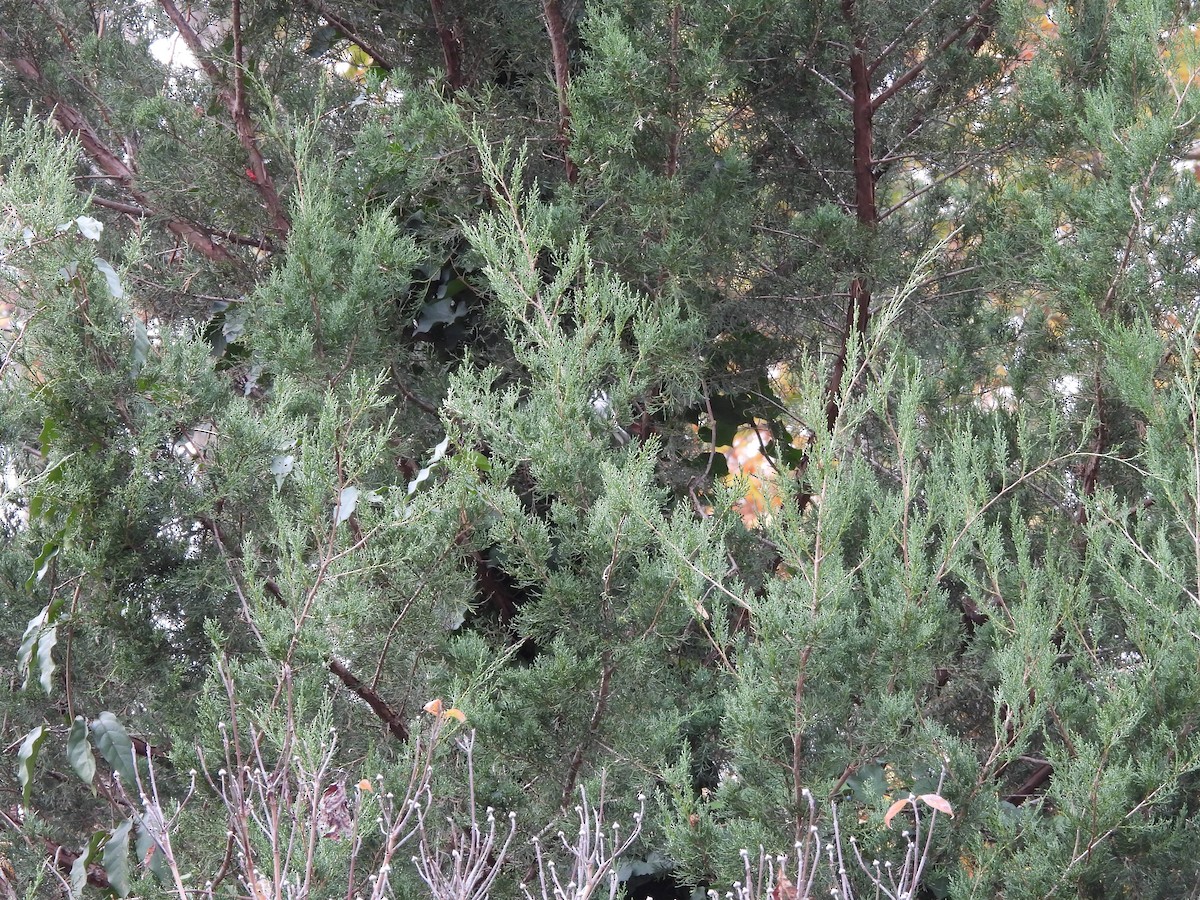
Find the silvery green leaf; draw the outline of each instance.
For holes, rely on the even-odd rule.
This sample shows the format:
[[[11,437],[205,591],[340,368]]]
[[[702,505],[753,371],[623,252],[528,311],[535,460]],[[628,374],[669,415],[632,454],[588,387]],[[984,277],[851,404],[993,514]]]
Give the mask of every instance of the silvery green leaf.
[[[90,240],[95,241],[99,240],[104,227],[103,223],[93,218],[86,216],[80,216],[74,219],[81,235]]]
[[[282,487],[283,482],[291,473],[293,469],[295,458],[292,454],[275,456],[272,461],[270,469],[271,474],[275,476],[277,489]]]
[[[110,294],[116,299],[121,299],[126,296],[118,274],[108,262],[98,257],[93,260],[96,267],[105,277]]]
[[[18,777],[22,792],[22,804],[28,806],[36,763],[43,742],[48,732],[45,725],[38,725],[28,732],[21,744],[18,753]]]
[[[421,469],[413,480],[410,481],[407,486],[407,491],[408,497],[412,495],[420,484],[429,478],[433,468],[445,455],[449,446],[450,438],[448,435],[434,448],[433,454],[427,466]]]
[[[357,504],[359,493],[359,489],[354,486],[347,486],[341,491],[337,508],[335,512],[335,524],[339,524],[345,521],[353,514]]]
[[[23,228],[22,235],[26,247],[30,247],[35,236],[35,234],[32,229],[27,226]]]
[[[88,738],[88,729],[86,720],[81,716],[76,716],[69,732],[66,750],[68,760],[72,768],[85,784],[91,785],[97,768]]]

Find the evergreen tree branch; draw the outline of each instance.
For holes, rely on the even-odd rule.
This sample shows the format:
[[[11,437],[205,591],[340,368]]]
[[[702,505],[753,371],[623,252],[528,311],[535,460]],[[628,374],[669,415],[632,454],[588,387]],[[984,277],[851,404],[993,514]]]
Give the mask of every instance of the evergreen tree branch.
[[[948,50],[968,32],[982,22],[986,13],[993,4],[995,0],[982,0],[975,13],[968,17],[961,26],[950,33],[930,52],[906,71],[895,78],[889,86],[873,99],[872,104],[873,109],[877,110],[915,79],[935,60]]]
[[[240,50],[240,4],[235,4],[234,11],[235,53],[232,86],[213,62],[193,26],[172,0],[160,0],[160,4],[210,80],[230,115],[239,141],[247,153],[254,184],[271,219],[271,227],[281,236],[286,236],[291,227],[284,204],[266,167],[265,160],[259,145],[257,129],[249,114],[245,100],[243,65],[237,54]]]
[[[407,741],[409,734],[408,729],[400,715],[370,686],[365,684],[350,672],[347,667],[337,660],[333,659],[328,662],[328,669],[352,692],[361,698],[387,727],[394,736],[401,741]]]
[[[135,172],[112,147],[107,144],[82,112],[58,95],[48,83],[36,61],[27,56],[17,56],[8,60],[17,73],[32,85],[52,111],[51,115],[62,131],[77,138],[83,149],[94,162],[107,179],[123,187],[142,209],[150,210],[154,207],[146,194],[137,187]],[[237,258],[215,242],[203,228],[176,216],[166,215],[164,225],[170,232],[213,262],[238,262]],[[0,42],[11,46],[13,37],[0,25]]]
[[[668,154],[665,171],[666,178],[673,178],[678,170],[682,128],[680,120],[679,96],[679,75],[678,60],[680,45],[680,24],[681,4],[677,2],[673,8],[670,20],[670,45],[668,91],[671,104],[671,125],[668,143]]]
[[[918,14],[912,17],[899,34],[887,45],[882,49],[868,68],[871,76],[875,75],[879,68],[896,49],[908,40],[913,31],[925,22],[928,16],[940,0],[933,0]]]
[[[611,650],[605,650],[602,656],[602,666],[596,704],[584,738],[575,748],[568,769],[561,800],[561,807],[566,808],[574,792],[578,777],[587,753],[599,731],[607,706],[611,690],[611,679],[615,669]]]

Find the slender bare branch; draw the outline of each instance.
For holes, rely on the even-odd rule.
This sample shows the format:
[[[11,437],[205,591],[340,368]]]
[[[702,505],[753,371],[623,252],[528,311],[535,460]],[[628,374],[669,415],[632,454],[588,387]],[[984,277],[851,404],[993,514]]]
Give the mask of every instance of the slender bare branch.
[[[366,36],[358,26],[344,15],[330,8],[330,4],[318,1],[315,5],[316,11],[347,38],[370,56],[375,66],[390,72],[396,67],[389,52],[385,50],[372,38]]]
[[[909,69],[894,79],[891,84],[872,101],[872,108],[877,110],[922,73],[929,64],[944,53],[969,31],[982,22],[984,15],[993,4],[995,0],[982,0],[975,12],[965,20],[961,26],[950,33],[931,51]]]

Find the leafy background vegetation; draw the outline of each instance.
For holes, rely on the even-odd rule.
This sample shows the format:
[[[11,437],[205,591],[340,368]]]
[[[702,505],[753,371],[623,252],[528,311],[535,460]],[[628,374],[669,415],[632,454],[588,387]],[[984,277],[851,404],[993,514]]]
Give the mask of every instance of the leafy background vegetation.
[[[438,897],[690,896],[737,887],[738,898],[1190,896],[1196,889],[1200,584],[1196,12],[1185,0],[717,2],[541,0],[307,3],[41,0],[4,6],[0,26],[0,462],[0,624],[12,693],[3,703],[0,887],[6,896]]]

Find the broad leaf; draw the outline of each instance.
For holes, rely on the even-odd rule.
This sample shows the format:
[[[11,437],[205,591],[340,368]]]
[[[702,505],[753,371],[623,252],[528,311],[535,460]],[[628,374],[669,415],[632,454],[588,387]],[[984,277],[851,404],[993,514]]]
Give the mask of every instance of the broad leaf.
[[[47,620],[49,607],[45,607],[34,617],[29,621],[22,638],[17,657],[18,670],[23,676],[22,688],[27,688],[32,669],[32,660],[39,638]]]
[[[122,778],[128,790],[135,791],[137,782],[134,755],[131,741],[125,729],[112,712],[104,711],[91,724],[93,742],[103,757]]]
[[[131,878],[129,860],[129,839],[134,820],[130,818],[121,823],[112,833],[103,848],[102,863],[112,888],[120,898],[127,897],[131,890]]]
[[[58,554],[61,548],[58,540],[52,540],[45,543],[41,551],[33,562],[33,571],[27,579],[25,585],[27,589],[31,589],[35,585],[42,580],[48,570],[50,563]]]
[[[63,600],[53,600],[28,622],[18,651],[17,662],[17,670],[22,676],[22,688],[27,688],[33,671],[35,658],[40,671],[39,682],[47,694],[51,692],[55,667],[52,652],[57,643],[56,623],[63,608]]]
[[[347,520],[354,512],[356,508],[359,496],[359,489],[354,486],[346,486],[340,493],[337,507],[335,511],[335,524],[339,524]]]
[[[151,344],[146,327],[140,318],[133,316],[133,330],[134,334],[131,352],[131,375],[136,379],[141,372],[149,355]]]
[[[41,747],[48,732],[44,725],[38,725],[27,734],[22,742],[18,752],[18,776],[22,791],[22,804],[28,807],[35,766]]]
[[[884,815],[884,826],[890,829],[891,823],[895,816],[912,802],[912,797],[908,797],[894,801],[890,806]]]
[[[937,811],[942,812],[951,817],[955,816],[949,802],[939,795],[935,793],[927,793],[919,796],[918,799]]]
[[[95,759],[88,738],[88,730],[86,720],[81,716],[76,716],[69,732],[66,749],[67,758],[73,770],[88,786],[92,785],[96,769]]]
[[[96,861],[100,854],[100,850],[108,836],[106,832],[101,831],[93,834],[87,845],[83,849],[72,865],[70,876],[70,895],[73,900],[80,897],[87,884],[87,870],[89,865]]]
[[[124,299],[125,293],[119,275],[107,260],[98,257],[94,259],[94,264],[97,270],[101,272],[105,277],[108,289],[114,299]]]
[[[43,629],[37,645],[37,658],[40,671],[39,682],[47,696],[52,692],[53,684],[53,676],[56,669],[52,652],[57,643],[57,625],[50,625]]]
[[[82,215],[74,219],[79,231],[82,236],[92,241],[99,241],[104,227],[102,222],[91,217]]]

